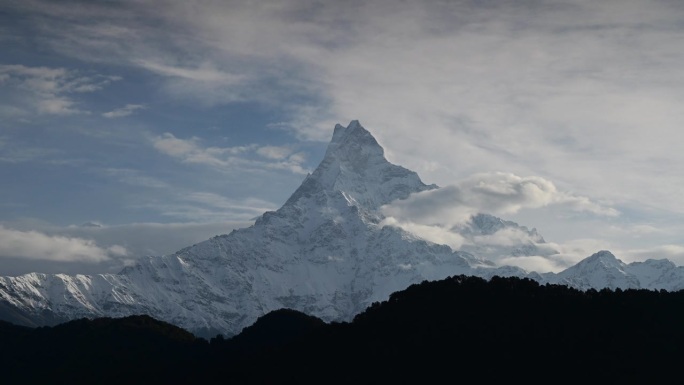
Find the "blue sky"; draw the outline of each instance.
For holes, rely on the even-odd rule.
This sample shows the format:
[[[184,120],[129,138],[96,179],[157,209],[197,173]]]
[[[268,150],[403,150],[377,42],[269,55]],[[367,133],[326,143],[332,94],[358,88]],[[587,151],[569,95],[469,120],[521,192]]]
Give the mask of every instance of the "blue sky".
[[[495,2],[480,1],[366,2],[264,1],[7,1],[0,6],[0,175],[4,181],[0,197],[0,275],[30,272],[111,272],[145,254],[162,254],[247,224],[263,211],[278,208],[321,159],[335,124],[357,119],[384,145],[388,159],[418,172],[426,183],[457,187],[473,194],[456,213],[487,210],[537,229],[560,250],[566,264],[604,248],[626,261],[665,257],[684,265],[684,225],[682,126],[684,119],[684,6],[678,1],[549,1]],[[535,185],[534,194],[504,195],[495,203],[478,195],[477,182],[507,188]],[[452,223],[452,219],[426,218],[424,213],[402,220]]]

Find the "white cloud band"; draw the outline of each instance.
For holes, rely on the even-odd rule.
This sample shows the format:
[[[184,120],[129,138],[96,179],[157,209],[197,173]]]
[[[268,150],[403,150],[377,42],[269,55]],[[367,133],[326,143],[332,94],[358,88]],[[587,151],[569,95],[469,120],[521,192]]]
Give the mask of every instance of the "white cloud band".
[[[117,245],[113,245],[108,248],[99,247],[94,241],[81,238],[58,235],[49,235],[35,231],[20,231],[6,228],[0,225],[0,257],[24,258],[38,260],[70,262],[87,262],[94,263],[108,260],[112,256],[124,256],[128,253],[124,247]]]

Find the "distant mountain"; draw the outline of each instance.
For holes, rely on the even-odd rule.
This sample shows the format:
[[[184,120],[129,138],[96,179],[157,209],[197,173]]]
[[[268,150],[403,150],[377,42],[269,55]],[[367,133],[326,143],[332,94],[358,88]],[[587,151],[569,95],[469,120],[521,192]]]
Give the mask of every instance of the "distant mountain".
[[[684,267],[678,267],[670,261],[665,259],[659,260],[650,259],[643,262],[635,262],[626,264],[615,257],[611,252],[605,250],[596,253],[573,266],[555,275],[547,275],[545,282],[563,284],[583,290],[594,288],[627,289],[642,289],[676,291],[684,289]]]
[[[541,275],[510,266],[498,267],[487,259],[496,256],[547,256],[555,253],[535,230],[486,214],[475,215],[469,223],[451,230],[459,233],[466,241],[461,251],[430,242],[397,227],[383,225],[382,205],[439,187],[423,183],[416,173],[386,161],[382,148],[371,134],[355,120],[346,127],[337,124],[323,160],[279,210],[262,214],[251,227],[212,238],[169,255],[144,258],[117,274],[75,275],[33,273],[15,277],[0,277],[0,318],[25,325],[48,325],[79,318],[120,317],[136,314],[147,314],[204,336],[235,335],[262,315],[281,308],[292,308],[328,321],[350,320],[373,303],[387,299],[391,293],[426,280],[435,280],[458,274],[476,275],[489,278],[495,275],[529,277],[545,282],[556,282],[578,287],[641,287],[674,289],[682,287],[680,268],[665,264],[651,263],[633,268],[617,266],[604,269],[602,264],[590,264],[557,276],[551,274]],[[518,244],[502,245],[490,241],[499,231],[510,231],[525,235]]]

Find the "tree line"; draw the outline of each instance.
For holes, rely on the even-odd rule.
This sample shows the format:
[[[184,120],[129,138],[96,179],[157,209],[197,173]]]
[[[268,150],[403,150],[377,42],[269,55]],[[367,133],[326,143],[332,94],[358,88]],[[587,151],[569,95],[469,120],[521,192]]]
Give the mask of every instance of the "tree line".
[[[207,341],[174,326],[146,316],[136,316],[117,319],[76,320],[57,326],[32,329],[0,322],[0,367],[4,379],[18,379],[18,383],[165,383],[234,384],[241,383],[409,383],[525,380],[529,382],[610,381],[657,382],[678,374],[684,343],[684,292],[636,290],[596,290],[582,291],[559,285],[543,285],[528,279],[494,277],[488,281],[477,277],[455,276],[439,281],[423,282],[391,295],[387,301],[375,303],[349,323],[328,323],[293,310],[284,309],[267,314],[234,338],[215,337]]]

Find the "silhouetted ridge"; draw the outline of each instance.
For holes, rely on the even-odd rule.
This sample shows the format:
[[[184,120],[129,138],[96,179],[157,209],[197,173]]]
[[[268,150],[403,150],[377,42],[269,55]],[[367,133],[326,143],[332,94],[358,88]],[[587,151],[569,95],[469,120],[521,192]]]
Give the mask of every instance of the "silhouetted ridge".
[[[542,285],[528,279],[494,277],[489,281],[477,277],[455,276],[444,280],[415,284],[391,295],[387,301],[375,303],[349,323],[324,324],[321,320],[292,310],[282,309],[265,315],[233,339],[214,338],[208,343],[166,323],[139,316],[120,319],[79,320],[51,328],[28,329],[0,322],[0,358],[4,377],[11,383],[53,382],[56,377],[67,383],[317,383],[335,384],[364,383],[418,383],[492,381],[560,382],[659,383],[679,377],[679,364],[684,353],[684,292],[633,290],[579,290],[557,285]]]
[[[291,343],[308,335],[313,331],[326,325],[323,321],[318,318],[290,309],[279,309],[271,312],[259,318],[253,325],[246,328],[238,335],[234,337],[229,341],[232,349],[242,349],[252,351],[268,347],[272,347],[284,345]]]
[[[197,339],[193,334],[183,329],[169,323],[157,320],[147,315],[135,315],[121,318],[111,318],[107,317],[94,319],[82,319],[70,321],[50,328],[42,328],[36,329],[40,332],[45,332],[57,334],[63,334],[75,338],[81,337],[86,338],[105,338],[115,337],[121,334],[125,334],[146,340],[148,342],[166,341],[193,342]],[[136,344],[142,340],[137,340]]]

